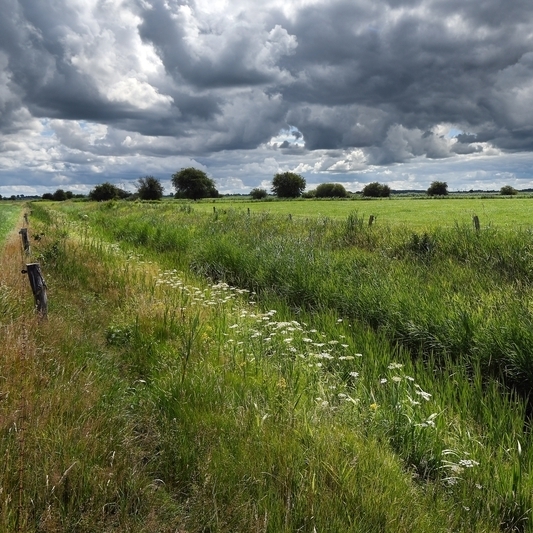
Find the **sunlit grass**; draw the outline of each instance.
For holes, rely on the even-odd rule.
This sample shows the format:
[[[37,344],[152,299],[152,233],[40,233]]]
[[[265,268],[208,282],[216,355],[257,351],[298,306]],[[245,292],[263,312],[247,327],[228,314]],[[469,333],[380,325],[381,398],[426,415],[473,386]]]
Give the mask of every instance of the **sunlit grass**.
[[[190,204],[194,210],[204,213],[213,213],[213,207],[221,214],[233,210],[245,215],[249,212],[253,214],[265,213],[301,218],[314,217],[324,217],[334,219],[346,219],[352,212],[357,211],[367,225],[371,214],[376,217],[376,225],[405,226],[417,231],[428,231],[440,228],[466,224],[471,225],[473,216],[478,215],[482,227],[493,226],[511,228],[530,228],[532,224],[530,213],[533,197],[529,195],[514,197],[505,197],[494,195],[490,197],[456,197],[442,198],[412,197],[393,197],[385,199],[379,199],[311,200],[307,199],[289,200],[256,201],[229,199],[207,200]]]

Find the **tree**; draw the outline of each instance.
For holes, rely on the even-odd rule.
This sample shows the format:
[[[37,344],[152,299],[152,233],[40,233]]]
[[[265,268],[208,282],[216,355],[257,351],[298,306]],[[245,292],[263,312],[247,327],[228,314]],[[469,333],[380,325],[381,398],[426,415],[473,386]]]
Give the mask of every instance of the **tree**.
[[[56,201],[63,201],[67,200],[67,196],[65,191],[62,189],[57,189],[53,194],[53,200]]]
[[[250,196],[255,200],[260,200],[267,197],[268,194],[266,190],[262,188],[255,188],[250,192]]]
[[[506,185],[501,187],[500,192],[501,195],[515,195],[519,192],[511,186],[510,185]]]
[[[433,181],[430,186],[427,190],[427,194],[430,196],[444,196],[448,194],[447,186],[448,188],[447,182]]]
[[[52,193],[47,192],[42,195],[42,199],[45,200],[54,200],[54,197]]]
[[[178,172],[172,175],[171,179],[172,183],[176,190],[176,197],[197,200],[201,198],[217,198],[219,194],[215,187],[215,181],[208,177],[206,173],[193,167],[183,168]]]
[[[137,186],[139,198],[142,200],[159,200],[162,198],[164,189],[159,180],[152,176],[146,176],[138,179]]]
[[[104,201],[111,200],[119,198],[125,198],[129,196],[129,193],[115,186],[108,182],[106,182],[96,186],[89,194],[89,198],[94,201]]]
[[[293,198],[300,197],[305,189],[306,185],[306,181],[301,175],[291,172],[286,172],[282,173],[279,173],[274,176],[272,183],[272,192],[277,196],[281,198]]]
[[[362,195],[368,197],[389,197],[391,192],[390,187],[387,185],[381,184],[377,182],[373,182],[368,184],[363,188]]]
[[[333,198],[335,197],[340,198],[344,198],[348,195],[346,190],[342,184],[336,183],[322,183],[317,186],[315,193],[315,197],[322,198]]]

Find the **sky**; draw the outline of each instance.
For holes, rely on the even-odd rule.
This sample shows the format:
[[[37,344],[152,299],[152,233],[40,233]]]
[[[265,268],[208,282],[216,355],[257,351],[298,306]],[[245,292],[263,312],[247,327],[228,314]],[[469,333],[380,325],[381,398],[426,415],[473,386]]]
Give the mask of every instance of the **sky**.
[[[493,190],[509,184],[518,189],[533,187],[533,1],[524,0],[177,0],[0,0],[0,195],[36,195],[61,189],[84,194],[106,180],[133,192],[138,178],[149,175],[160,179],[166,194],[172,193],[171,175],[190,165],[205,171],[221,193],[247,193],[256,186],[269,190],[274,174],[291,170],[305,177],[308,191],[323,182],[341,182],[349,191],[360,191],[367,183],[378,181],[398,190],[426,189],[433,180],[447,181],[449,190]]]

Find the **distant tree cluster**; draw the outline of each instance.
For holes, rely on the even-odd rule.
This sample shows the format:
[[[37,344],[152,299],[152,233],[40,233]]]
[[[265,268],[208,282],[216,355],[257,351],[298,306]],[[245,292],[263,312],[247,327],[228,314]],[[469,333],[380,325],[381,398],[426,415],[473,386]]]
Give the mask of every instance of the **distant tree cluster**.
[[[90,191],[89,195],[89,199],[95,201],[107,201],[117,199],[124,199],[129,197],[131,195],[127,191],[123,190],[108,182],[106,182],[96,186]]]
[[[389,197],[391,193],[391,189],[388,185],[377,183],[379,182],[373,182],[366,185],[365,186],[362,191],[362,195],[365,197]]]
[[[74,194],[70,191],[65,191],[62,189],[58,189],[53,193],[45,193],[42,195],[42,199],[46,200],[57,201],[65,201],[73,198]]]

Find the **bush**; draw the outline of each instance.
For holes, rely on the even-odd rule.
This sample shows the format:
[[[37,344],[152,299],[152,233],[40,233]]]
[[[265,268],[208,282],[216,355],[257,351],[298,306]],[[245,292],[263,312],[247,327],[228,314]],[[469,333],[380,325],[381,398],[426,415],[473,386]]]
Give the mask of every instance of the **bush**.
[[[500,194],[503,195],[514,195],[518,194],[518,191],[511,186],[509,185],[504,185],[500,190]]]
[[[315,192],[315,196],[318,198],[333,198],[335,197],[340,198],[344,198],[348,196],[347,192],[343,185],[338,183],[323,183],[318,185]]]
[[[268,194],[266,190],[262,188],[254,188],[250,193],[251,198],[255,200],[260,200],[266,198]]]
[[[368,197],[389,197],[391,192],[390,187],[387,185],[381,184],[377,182],[373,182],[368,184],[363,188],[362,195]]]

